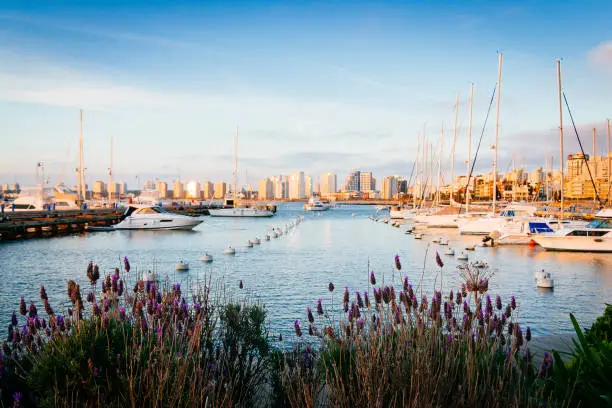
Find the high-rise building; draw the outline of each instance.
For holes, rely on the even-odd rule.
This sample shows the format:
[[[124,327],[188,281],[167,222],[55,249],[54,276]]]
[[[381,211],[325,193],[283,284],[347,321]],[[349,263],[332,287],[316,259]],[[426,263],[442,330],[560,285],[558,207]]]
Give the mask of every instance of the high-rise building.
[[[311,197],[313,194],[313,186],[312,177],[310,176],[305,176],[304,179],[305,188],[304,193],[305,193],[305,197]]]
[[[21,190],[20,185],[19,183],[14,183],[13,185],[12,183],[10,190],[14,192],[19,192]]]
[[[0,191],[4,192],[9,191],[9,186],[6,182],[4,185],[3,183],[1,188]]]
[[[217,199],[224,199],[226,195],[227,191],[227,185],[224,181],[219,181],[214,184],[214,198]]]
[[[343,191],[348,192],[359,192],[360,190],[360,171],[358,170],[353,170],[347,177],[344,184],[343,189]]]
[[[208,200],[213,198],[214,196],[214,185],[212,182],[208,181],[203,181],[201,188],[202,188],[202,194],[203,198]]]
[[[299,172],[290,176],[289,185],[289,199],[301,199],[305,198],[305,185],[304,172]]]
[[[387,176],[383,179],[382,186],[382,199],[390,199],[394,198],[398,191],[398,178],[395,176]]]
[[[537,169],[533,171],[528,173],[528,183],[532,185],[535,185],[544,181],[544,173],[542,167],[538,167]]]
[[[168,193],[168,185],[166,182],[158,181],[156,185],[156,189],[159,193],[159,194],[162,199],[167,197]]]
[[[93,187],[93,191],[94,195],[101,196],[105,195],[106,193],[106,187],[104,182],[99,180],[97,180],[96,182],[95,180]]]
[[[145,180],[143,187],[143,191],[151,191],[155,190],[156,186],[154,181],[151,181],[147,180],[146,182]]]
[[[328,196],[337,192],[337,177],[335,173],[329,172],[321,175],[320,187],[320,192],[321,196]]]
[[[118,198],[121,193],[121,184],[118,182],[112,182],[109,186],[108,188],[108,192],[110,196],[110,198],[114,199]]]
[[[265,178],[259,182],[258,187],[258,198],[261,200],[270,200],[274,199],[274,184],[271,178]]]
[[[321,185],[320,183],[316,183],[314,186],[313,194],[320,195],[321,193]]]
[[[186,198],[195,199],[199,199],[201,198],[200,191],[200,183],[194,180],[192,180],[187,183],[186,190]]]
[[[289,198],[289,180],[287,176],[278,176],[272,177],[274,196],[275,199],[280,200]]]
[[[362,192],[371,192],[375,191],[376,187],[375,184],[375,180],[372,175],[372,172],[360,172],[359,175],[359,191]]]
[[[184,198],[184,189],[183,185],[180,181],[180,179],[176,180],[175,181],[173,187],[173,198],[175,199],[179,199]]]
[[[398,177],[397,180],[397,193],[400,194],[404,194],[404,195],[408,194],[408,182],[405,178],[401,177]]]

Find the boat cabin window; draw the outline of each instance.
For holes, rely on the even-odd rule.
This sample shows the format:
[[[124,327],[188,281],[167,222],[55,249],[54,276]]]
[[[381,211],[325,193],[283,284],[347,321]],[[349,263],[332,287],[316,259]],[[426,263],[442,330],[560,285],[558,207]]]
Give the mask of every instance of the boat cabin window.
[[[608,229],[612,229],[612,220],[594,220],[587,224],[587,228],[592,228],[594,229],[599,228]]]
[[[529,222],[529,228],[531,233],[534,233],[553,232],[553,231],[548,224],[544,223],[536,222]]]
[[[155,214],[162,213],[161,209],[157,207],[144,207],[146,208],[142,208],[136,212],[138,213],[136,214]]]
[[[598,237],[606,235],[608,231],[586,230],[574,230],[567,234],[567,236],[594,236]]]
[[[29,210],[37,208],[34,205],[30,204],[14,204],[14,208],[17,209]]]

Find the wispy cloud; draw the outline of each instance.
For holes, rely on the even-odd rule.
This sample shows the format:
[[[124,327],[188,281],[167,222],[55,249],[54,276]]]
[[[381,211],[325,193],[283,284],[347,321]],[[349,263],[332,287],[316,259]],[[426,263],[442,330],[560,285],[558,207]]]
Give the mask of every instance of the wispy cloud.
[[[610,40],[599,44],[588,52],[588,59],[592,66],[600,70],[610,73],[612,73],[612,40]]]

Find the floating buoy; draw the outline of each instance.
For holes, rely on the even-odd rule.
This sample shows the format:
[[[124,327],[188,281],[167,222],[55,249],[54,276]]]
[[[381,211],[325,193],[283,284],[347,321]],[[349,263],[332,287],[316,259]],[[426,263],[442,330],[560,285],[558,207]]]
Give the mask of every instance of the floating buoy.
[[[551,277],[551,273],[545,273],[544,271],[540,272],[544,274],[544,276],[540,276],[536,281],[536,284],[538,288],[553,289],[554,287],[554,281]]]
[[[535,247],[536,245],[536,244],[535,240],[531,239],[529,242],[529,246],[531,247]]]
[[[225,249],[224,253],[230,255],[236,254],[234,253],[236,252],[234,248],[230,246],[227,246],[229,247]]]
[[[249,240],[248,240],[246,244],[247,249],[248,248],[252,248],[253,246],[253,242]]]
[[[468,255],[464,253],[466,252],[461,252],[461,254],[457,255],[456,259],[458,260],[462,260],[467,261],[468,259]]]
[[[260,245],[261,243],[260,239],[257,237],[253,240],[253,244],[256,245]]]
[[[189,270],[189,263],[182,260],[180,260],[179,263],[176,264],[176,270],[183,271]]]
[[[414,238],[417,239],[423,239],[423,234],[421,233],[416,233],[418,234],[414,234]]]
[[[212,255],[211,255],[206,252],[205,252],[204,256],[201,259],[202,262],[212,262],[213,260],[213,259]]]

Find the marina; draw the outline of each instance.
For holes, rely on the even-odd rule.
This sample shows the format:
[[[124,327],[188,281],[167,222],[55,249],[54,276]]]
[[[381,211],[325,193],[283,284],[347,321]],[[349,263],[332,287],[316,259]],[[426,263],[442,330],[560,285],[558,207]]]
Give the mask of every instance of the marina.
[[[457,229],[423,229],[419,236],[403,233],[412,227],[411,222],[401,222],[398,229],[382,222],[373,222],[374,206],[341,206],[318,215],[303,210],[300,203],[279,204],[277,216],[271,219],[201,217],[202,223],[190,231],[137,231],[87,232],[42,239],[9,241],[0,244],[0,268],[7,283],[0,288],[0,325],[4,325],[9,313],[18,302],[18,293],[35,300],[41,283],[52,293],[62,293],[67,279],[85,280],[86,265],[91,261],[99,265],[102,273],[110,273],[126,255],[132,266],[129,279],[152,274],[162,281],[166,279],[190,287],[211,275],[224,282],[229,293],[235,290],[238,280],[242,280],[248,293],[267,307],[273,332],[290,334],[292,321],[302,315],[304,307],[321,298],[331,301],[327,287],[330,280],[339,288],[346,286],[352,291],[367,288],[368,264],[381,282],[399,284],[404,277],[393,271],[393,255],[398,254],[404,266],[401,272],[417,285],[423,273],[424,289],[428,294],[443,275],[445,291],[460,285],[456,266],[463,264],[469,253],[469,262],[486,262],[494,273],[489,292],[505,297],[518,296],[521,324],[529,325],[537,336],[567,335],[573,333],[568,313],[575,313],[583,324],[590,324],[600,313],[605,302],[612,297],[612,255],[606,254],[550,252],[536,246],[481,247],[482,236],[461,236]],[[538,288],[534,281],[534,273],[542,269],[553,274],[555,287],[553,291]],[[436,252],[441,255],[445,266],[440,270],[435,261]],[[272,240],[260,239],[260,245],[253,245],[257,237],[278,237]],[[188,270],[179,270],[177,259],[188,265]],[[65,298],[53,300],[63,304]]]

